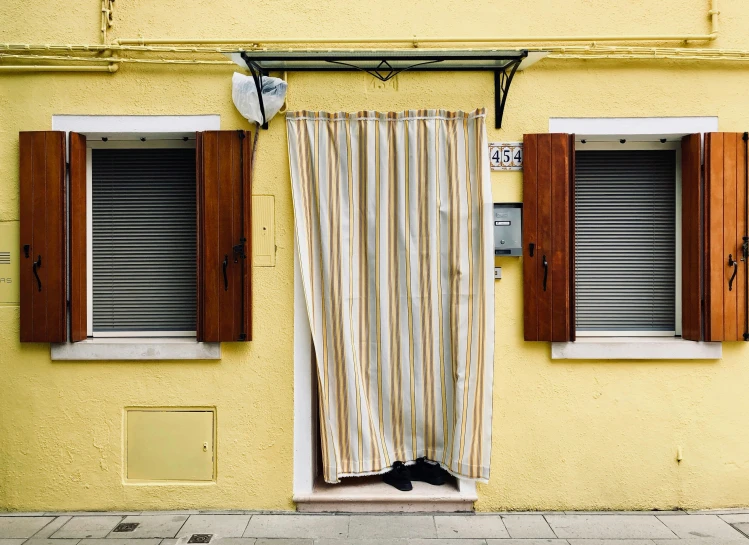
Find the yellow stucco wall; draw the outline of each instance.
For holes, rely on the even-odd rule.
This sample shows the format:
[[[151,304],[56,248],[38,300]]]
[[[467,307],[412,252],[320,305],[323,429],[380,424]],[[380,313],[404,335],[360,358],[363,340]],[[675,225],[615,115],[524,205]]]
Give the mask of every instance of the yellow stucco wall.
[[[260,135],[253,192],[275,196],[278,255],[275,268],[254,268],[254,340],[248,344],[224,345],[221,362],[51,363],[48,345],[19,344],[19,308],[0,305],[0,510],[147,509],[291,509],[293,440],[293,227],[284,123],[278,118]],[[551,362],[549,344],[522,342],[521,261],[503,258],[503,279],[496,283],[496,340],[492,477],[489,485],[479,485],[478,510],[706,508],[749,505],[749,446],[743,430],[749,414],[749,345],[725,343],[721,362]],[[116,2],[114,37],[333,36],[337,37],[553,34],[707,33],[706,0],[535,1],[453,0],[407,2],[263,0],[250,3],[225,0]],[[719,116],[721,131],[749,130],[749,71],[743,65],[631,61],[546,61],[515,77],[501,132],[489,125],[489,140],[519,141],[523,133],[548,131],[548,117]],[[222,129],[247,127],[231,103],[231,69],[220,67],[125,66],[116,74],[0,74],[0,221],[18,220],[18,130],[50,130],[53,114],[220,114]],[[129,406],[208,406],[217,408],[218,476],[216,483],[199,485],[123,485],[122,472],[123,408]],[[399,76],[395,85],[380,85],[364,74],[330,75],[290,74],[289,109],[349,110],[469,109],[485,105],[493,122],[493,83],[491,74],[409,74]],[[0,6],[0,42],[98,43],[99,38],[99,0],[32,3],[6,0]],[[742,0],[721,0],[721,38],[712,46],[748,48],[749,5]],[[492,173],[495,200],[522,200],[521,173]],[[683,462],[675,462],[677,447],[683,448]]]

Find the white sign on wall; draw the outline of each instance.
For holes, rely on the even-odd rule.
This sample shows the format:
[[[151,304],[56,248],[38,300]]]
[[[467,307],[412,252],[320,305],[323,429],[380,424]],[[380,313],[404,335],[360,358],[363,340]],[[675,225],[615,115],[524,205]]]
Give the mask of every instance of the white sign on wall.
[[[495,171],[522,170],[523,158],[523,142],[504,142],[502,143],[489,143],[489,150],[491,170]]]

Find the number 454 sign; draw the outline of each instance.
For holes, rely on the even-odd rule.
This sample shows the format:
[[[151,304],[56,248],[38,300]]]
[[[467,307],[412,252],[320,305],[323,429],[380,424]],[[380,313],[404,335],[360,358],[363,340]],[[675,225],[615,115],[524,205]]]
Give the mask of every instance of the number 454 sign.
[[[503,143],[490,143],[489,146],[491,170],[499,171],[508,170],[522,170],[523,160],[523,146],[522,142],[507,142]]]

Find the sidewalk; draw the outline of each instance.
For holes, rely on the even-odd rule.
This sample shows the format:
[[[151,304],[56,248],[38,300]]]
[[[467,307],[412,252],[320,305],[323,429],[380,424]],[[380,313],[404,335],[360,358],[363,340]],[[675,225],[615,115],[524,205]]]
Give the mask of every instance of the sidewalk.
[[[185,545],[189,543],[208,543],[215,545],[542,545],[749,545],[749,509],[704,512],[610,513],[474,514],[466,515],[434,514],[332,515],[265,513],[236,511],[214,512],[185,511],[129,513],[0,513],[0,545]]]

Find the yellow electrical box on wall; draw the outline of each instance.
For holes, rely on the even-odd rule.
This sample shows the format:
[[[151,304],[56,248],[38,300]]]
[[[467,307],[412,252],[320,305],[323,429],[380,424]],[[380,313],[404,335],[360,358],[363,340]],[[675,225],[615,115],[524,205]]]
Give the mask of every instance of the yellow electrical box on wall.
[[[266,266],[270,267],[275,266],[275,241],[274,196],[262,195],[256,195],[252,197],[252,257],[254,266]]]
[[[173,481],[212,481],[215,475],[214,424],[215,411],[207,409],[175,408],[159,409],[131,408],[126,411],[126,478],[130,480]]]
[[[18,221],[12,221],[10,222],[0,222],[0,304],[18,305],[20,301],[19,278],[20,271],[19,267],[20,249],[20,245],[19,238],[20,234]]]

